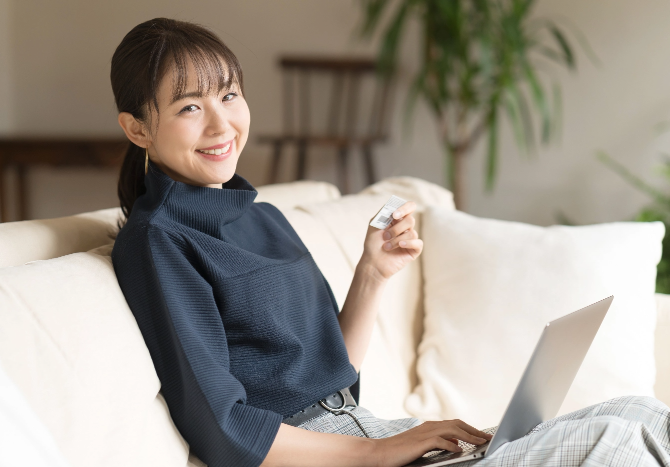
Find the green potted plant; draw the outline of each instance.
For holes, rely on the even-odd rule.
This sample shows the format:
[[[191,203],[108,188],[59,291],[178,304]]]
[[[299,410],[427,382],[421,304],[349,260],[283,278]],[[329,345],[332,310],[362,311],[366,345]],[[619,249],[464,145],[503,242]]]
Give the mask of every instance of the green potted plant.
[[[535,150],[537,126],[542,143],[548,143],[556,133],[560,115],[560,86],[540,73],[540,60],[547,60],[571,70],[576,68],[575,54],[565,30],[554,21],[532,15],[533,0],[362,0],[363,20],[358,31],[361,37],[370,39],[379,31],[382,37],[378,56],[381,74],[391,74],[397,65],[398,48],[407,22],[413,17],[421,23],[421,66],[413,77],[406,103],[406,123],[411,115],[417,98],[421,97],[428,105],[436,119],[440,141],[447,159],[447,181],[454,195],[457,208],[463,209],[465,202],[465,165],[467,157],[481,138],[487,137],[486,188],[493,190],[498,164],[498,136],[503,115],[510,120],[520,152],[527,154]],[[577,30],[572,33],[583,42]]]

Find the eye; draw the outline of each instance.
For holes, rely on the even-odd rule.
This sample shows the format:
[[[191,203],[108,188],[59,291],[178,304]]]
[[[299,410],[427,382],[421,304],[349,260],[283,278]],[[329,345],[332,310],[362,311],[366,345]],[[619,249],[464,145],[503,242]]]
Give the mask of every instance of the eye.
[[[233,92],[234,93],[229,93],[224,96],[223,99],[224,102],[232,100],[233,98],[237,96],[237,94]],[[233,96],[231,97],[229,99],[229,96]]]
[[[198,107],[195,105],[188,105],[181,109],[182,110],[178,113],[180,114],[186,112],[190,113],[191,112],[195,111]]]

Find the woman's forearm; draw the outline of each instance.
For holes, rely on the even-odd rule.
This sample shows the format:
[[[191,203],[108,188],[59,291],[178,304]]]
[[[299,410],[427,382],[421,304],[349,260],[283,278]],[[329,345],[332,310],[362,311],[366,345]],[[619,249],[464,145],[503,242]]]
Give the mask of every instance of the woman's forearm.
[[[337,434],[313,432],[288,425],[282,423],[275,439],[261,467],[336,467],[371,467],[376,465],[375,442],[371,439]]]
[[[387,280],[375,273],[361,261],[357,267],[346,299],[338,318],[351,364],[359,371],[368,348],[384,288]]]

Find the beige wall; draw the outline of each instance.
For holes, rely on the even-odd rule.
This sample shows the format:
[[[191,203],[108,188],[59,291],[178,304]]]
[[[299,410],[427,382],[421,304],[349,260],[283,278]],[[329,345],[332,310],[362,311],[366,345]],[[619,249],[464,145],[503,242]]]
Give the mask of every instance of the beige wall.
[[[352,40],[351,31],[359,17],[357,0],[262,0],[168,2],[164,1],[0,0],[0,132],[43,135],[119,135],[108,75],[111,55],[124,34],[139,22],[159,15],[197,21],[212,27],[237,54],[244,68],[246,91],[252,117],[251,136],[240,161],[239,172],[255,184],[262,184],[270,149],[255,144],[256,134],[280,129],[281,81],[275,58],[282,53],[363,53],[373,50]],[[594,159],[595,150],[604,149],[646,176],[660,159],[658,153],[670,145],[667,136],[655,137],[654,124],[667,119],[670,106],[670,30],[665,23],[670,14],[670,2],[658,0],[631,2],[627,0],[540,0],[538,13],[565,16],[586,32],[603,65],[597,69],[581,56],[579,74],[560,73],[564,87],[564,129],[562,145],[543,150],[535,161],[520,160],[508,134],[504,135],[500,176],[496,192],[491,197],[482,193],[483,156],[476,154],[469,165],[470,184],[468,210],[474,214],[551,225],[558,209],[581,224],[629,218],[646,200]],[[116,205],[116,174],[105,171],[35,169],[30,175],[33,217],[52,217]],[[412,175],[440,183],[443,179],[443,162],[432,119],[423,106],[418,109],[411,140],[402,139],[399,108],[396,104],[392,143],[378,151],[381,176]],[[333,155],[325,152],[310,159],[308,176],[334,181],[332,171]],[[415,61],[416,31],[411,31],[402,53],[406,75]],[[356,188],[363,186],[359,161],[355,161]],[[404,91],[394,100],[402,104]]]
[[[12,39],[11,20],[12,14],[11,5],[11,0],[0,0],[0,130],[4,133],[12,131],[14,127],[13,122],[13,117],[14,107],[12,101],[12,90],[13,86],[12,77]]]

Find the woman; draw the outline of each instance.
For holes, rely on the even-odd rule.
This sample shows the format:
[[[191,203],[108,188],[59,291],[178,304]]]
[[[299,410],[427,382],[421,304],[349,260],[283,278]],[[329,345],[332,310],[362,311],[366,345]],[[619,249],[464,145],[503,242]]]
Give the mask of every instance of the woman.
[[[392,224],[384,231],[368,227],[363,252],[341,313],[326,281],[301,240],[281,213],[269,203],[253,203],[257,191],[234,171],[249,134],[250,116],[244,97],[242,70],[233,53],[212,32],[194,24],[159,18],[138,25],[125,36],[112,58],[111,79],[121,126],[131,143],[120,174],[119,195],[126,221],[116,238],[112,258],[118,280],[150,351],[172,419],[196,455],[211,467],[272,465],[311,466],[401,466],[434,449],[459,451],[458,440],[479,445],[492,437],[458,420],[422,423],[419,419],[380,420],[352,401],[347,388],[355,383],[367,348],[384,286],[390,277],[421,254],[423,244],[414,229],[413,201],[396,210]],[[621,398],[539,425],[531,434],[498,450],[480,465],[596,465],[621,465],[670,463],[667,407],[650,398]],[[332,409],[347,405],[343,412]]]

